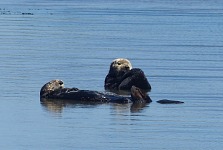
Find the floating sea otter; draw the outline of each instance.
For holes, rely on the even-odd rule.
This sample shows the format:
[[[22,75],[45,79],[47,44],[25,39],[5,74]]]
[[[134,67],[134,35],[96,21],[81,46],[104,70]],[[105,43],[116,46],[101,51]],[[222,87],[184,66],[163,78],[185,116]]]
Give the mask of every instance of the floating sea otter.
[[[141,69],[137,68],[132,68],[132,66],[129,60],[123,58],[119,58],[114,60],[113,60],[111,64],[110,63],[110,68],[108,73],[105,79],[104,84],[104,88],[107,90],[117,93],[119,93],[119,91],[130,91],[133,85],[147,92],[151,90],[151,86],[148,81],[144,73]]]
[[[101,92],[89,90],[80,90],[77,88],[65,88],[62,80],[52,80],[44,85],[41,89],[40,92],[40,96],[41,100],[44,99],[52,99],[69,100],[87,102],[92,102],[111,103],[123,103],[138,102],[138,101],[140,98],[140,94],[137,94],[136,88],[132,88],[132,96],[130,97],[121,96],[110,92]],[[148,95],[144,95],[146,96],[142,96],[144,101],[143,102],[147,103],[152,102],[152,101]],[[141,99],[139,102],[142,102]]]
[[[40,99],[41,101],[48,100],[54,100],[56,99],[61,100],[65,100],[86,102],[105,103],[148,103],[152,102],[152,101],[145,91],[143,91],[139,88],[135,86],[132,86],[131,91],[131,97],[127,97],[118,95],[110,92],[102,92],[87,90],[80,90],[77,88],[65,88],[62,80],[52,80],[44,85],[41,89],[40,92]],[[169,100],[160,100],[159,103],[182,103],[184,102]]]

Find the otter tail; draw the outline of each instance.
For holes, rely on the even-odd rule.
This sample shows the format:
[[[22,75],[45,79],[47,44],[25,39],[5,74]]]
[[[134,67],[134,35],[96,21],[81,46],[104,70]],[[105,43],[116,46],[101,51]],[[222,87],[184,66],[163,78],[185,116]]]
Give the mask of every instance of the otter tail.
[[[171,100],[164,99],[162,100],[158,100],[157,103],[164,104],[180,104],[185,103],[181,101]]]

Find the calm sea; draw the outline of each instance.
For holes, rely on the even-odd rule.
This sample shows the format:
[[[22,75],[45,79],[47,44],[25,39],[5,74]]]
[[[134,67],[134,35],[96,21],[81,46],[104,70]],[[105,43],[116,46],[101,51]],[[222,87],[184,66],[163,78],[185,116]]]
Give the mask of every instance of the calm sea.
[[[223,40],[223,1],[219,0],[141,0],[56,0],[1,0],[0,5],[0,79],[1,85],[0,104],[0,149],[52,149],[56,150],[65,149],[95,149],[99,150],[110,149],[124,149],[128,150],[143,149],[189,150],[193,149],[200,150],[208,149],[219,150],[223,147]],[[92,105],[49,103],[41,104],[39,100],[39,89],[47,82],[53,79],[62,79],[67,87],[76,87],[83,89],[103,91],[104,80],[112,60],[121,57],[128,58],[134,67],[142,68],[152,86],[150,95],[154,102],[140,109],[132,109],[130,104],[124,105],[110,104]],[[154,101],[165,98],[184,101],[186,103],[178,105],[161,105]]]

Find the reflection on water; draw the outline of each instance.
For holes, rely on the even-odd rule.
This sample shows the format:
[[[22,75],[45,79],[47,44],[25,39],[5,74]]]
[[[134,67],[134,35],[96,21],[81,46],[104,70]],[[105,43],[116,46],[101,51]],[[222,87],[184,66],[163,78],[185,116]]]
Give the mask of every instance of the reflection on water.
[[[98,106],[104,104],[100,102],[91,102],[75,101],[69,100],[51,99],[53,100],[47,99],[41,99],[41,105],[49,111],[55,113],[61,113],[63,112],[63,108],[70,107],[74,108],[76,107],[89,108],[93,108]],[[125,110],[127,105],[129,109],[132,113],[136,112],[139,112],[145,107],[150,104],[146,103],[139,103],[119,104],[105,103],[108,105],[114,106],[112,107],[117,110],[120,110],[124,108]]]
[[[1,95],[0,116],[1,120],[0,129],[0,145],[1,149],[113,149],[169,149],[173,150],[186,149],[194,149],[198,150],[209,149],[222,150],[223,131],[222,127],[223,121],[222,114],[223,100],[222,88],[223,74],[223,42],[222,38],[223,28],[223,1],[219,0],[211,1],[195,0],[191,1],[177,0],[137,1],[133,0],[113,1],[95,0],[91,1],[67,0],[0,0],[0,71]],[[152,86],[150,96],[153,102],[144,106],[128,104],[123,105],[117,104],[79,104],[61,101],[46,101],[39,103],[39,91],[43,84],[52,79],[61,79],[66,83],[66,87],[76,87],[80,89],[103,91],[104,78],[108,72],[111,61],[119,57],[129,58],[134,68],[142,68]],[[184,105],[162,105],[155,102],[160,99],[173,99],[185,101]],[[57,118],[53,114],[59,114]]]
[[[73,108],[77,107],[88,108],[92,107],[92,108],[97,106],[98,105],[102,104],[103,103],[91,102],[86,102],[78,101],[66,100],[54,99],[50,100],[50,99],[45,100],[47,99],[42,99],[40,103],[44,107],[49,111],[57,113],[62,113],[63,109],[63,108],[67,107],[71,107]]]

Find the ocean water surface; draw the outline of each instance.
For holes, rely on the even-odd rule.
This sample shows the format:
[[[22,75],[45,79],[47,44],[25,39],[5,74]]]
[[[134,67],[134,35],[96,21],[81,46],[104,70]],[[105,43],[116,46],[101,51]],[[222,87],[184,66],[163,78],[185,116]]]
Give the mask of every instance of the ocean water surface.
[[[221,150],[223,145],[223,100],[222,90],[223,86],[223,2],[219,0],[212,1],[194,0],[185,1],[161,0],[154,1],[150,0],[125,0],[121,1],[89,0],[84,1],[76,0],[1,0],[0,5],[0,69],[1,95],[0,116],[1,120],[0,127],[0,149],[113,149],[158,149],[185,150],[194,149],[198,150],[209,149]],[[111,61],[118,57],[128,58],[134,66],[143,70],[152,86],[152,90],[149,94],[153,102],[142,108],[132,108],[130,104],[108,104],[94,105],[51,103],[40,103],[39,94],[40,88],[47,82],[53,79],[62,79],[67,87],[76,87],[83,89],[103,91],[104,78],[108,72]],[[164,98],[184,101],[184,104],[176,105],[162,105],[155,102]]]

